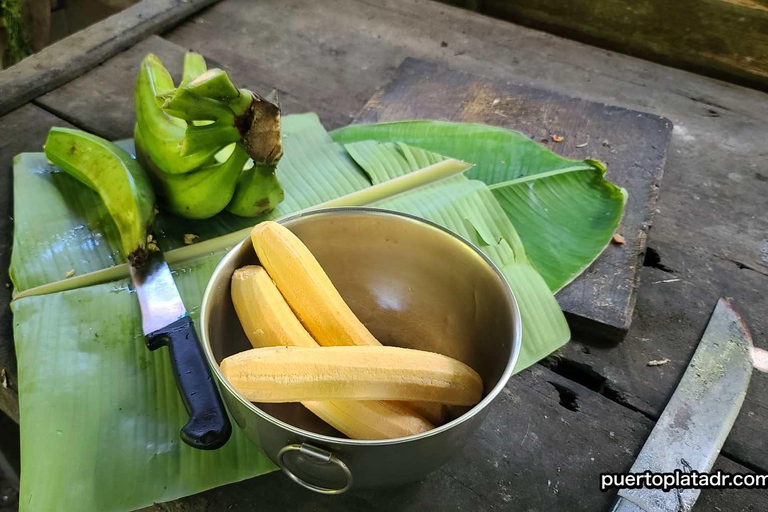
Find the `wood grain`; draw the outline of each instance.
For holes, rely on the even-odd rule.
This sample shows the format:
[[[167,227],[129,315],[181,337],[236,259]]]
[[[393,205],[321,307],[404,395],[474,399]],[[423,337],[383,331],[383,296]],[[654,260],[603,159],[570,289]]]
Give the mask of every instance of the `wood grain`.
[[[133,93],[135,81],[141,60],[150,52],[158,56],[177,82],[181,79],[184,54],[189,50],[158,36],[150,36],[144,40],[76,79],[36,99],[35,103],[63,118],[70,120],[80,128],[112,140],[132,137],[135,120],[133,105]],[[272,90],[272,86],[256,79],[248,70],[226,67],[216,59],[204,55],[209,68],[224,67],[237,85],[266,95]],[[284,114],[306,112],[311,107],[293,96],[279,91],[281,106]]]
[[[133,6],[68,37],[23,60],[14,66],[0,72],[0,116],[86,72],[117,53],[131,46],[148,35],[166,30],[202,8],[218,0],[143,0]]]
[[[668,120],[652,115],[573,98],[539,89],[508,84],[458,72],[416,59],[406,59],[400,67],[397,76],[383,91],[372,98],[356,118],[355,123],[369,123],[423,118],[496,125],[520,131],[557,153],[573,159],[595,158],[608,163],[608,179],[628,190],[629,198],[620,231],[627,241],[624,245],[610,244],[602,255],[580,276],[556,295],[575,333],[612,342],[622,339],[630,327],[635,302],[638,268],[642,261],[655,205],[672,127]],[[564,137],[560,143],[554,142],[553,136]]]
[[[761,89],[768,90],[768,3],[764,0],[711,0],[703,2],[696,0],[644,0],[628,3],[621,0],[570,0],[559,2],[555,8],[545,0],[450,0],[449,3],[602,47]]]

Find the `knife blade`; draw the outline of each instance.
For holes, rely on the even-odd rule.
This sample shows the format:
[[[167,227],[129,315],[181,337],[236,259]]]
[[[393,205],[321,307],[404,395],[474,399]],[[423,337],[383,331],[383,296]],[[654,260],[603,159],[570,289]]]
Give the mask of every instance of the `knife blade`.
[[[751,357],[752,341],[746,325],[727,299],[720,298],[691,361],[679,384],[631,468],[629,473],[673,473],[676,469],[684,472],[697,471],[703,474],[711,469],[744,401],[753,366]],[[612,512],[673,512],[690,510],[700,493],[700,489],[673,489],[667,492],[660,489],[620,489]]]
[[[151,351],[167,345],[178,389],[190,419],[181,429],[181,438],[186,444],[199,449],[215,449],[225,445],[231,434],[231,425],[209,368],[206,363],[192,320],[188,315],[175,283],[170,269],[160,251],[150,251],[140,265],[130,265],[130,273],[139,301],[142,319],[142,327],[147,346]]]

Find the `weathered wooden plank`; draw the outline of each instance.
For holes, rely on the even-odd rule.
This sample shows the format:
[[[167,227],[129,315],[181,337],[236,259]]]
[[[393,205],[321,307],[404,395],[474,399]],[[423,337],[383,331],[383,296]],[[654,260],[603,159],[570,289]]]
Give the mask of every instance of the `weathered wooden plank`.
[[[484,424],[463,450],[448,464],[419,483],[392,489],[353,492],[336,497],[321,496],[300,488],[278,472],[166,504],[156,505],[153,510],[179,511],[228,510],[251,510],[256,503],[263,510],[371,511],[516,510],[558,510],[581,511],[609,510],[617,491],[599,492],[599,473],[627,471],[653,425],[649,420],[539,366],[535,366],[513,378],[492,408]],[[761,500],[761,491],[704,491],[696,506],[700,511],[743,510]],[[731,471],[748,471],[722,456],[716,466]]]
[[[16,383],[17,370],[12,331],[12,316],[9,306],[12,290],[8,271],[11,256],[13,225],[13,157],[19,153],[29,151],[40,151],[51,126],[69,126],[66,122],[35,106],[27,105],[0,118],[0,205],[0,409],[16,421],[19,421],[18,397]]]
[[[615,341],[623,338],[630,326],[636,296],[637,270],[643,258],[672,127],[669,121],[657,116],[578,99],[547,91],[461,73],[420,60],[408,59],[400,66],[397,76],[387,88],[370,100],[357,117],[356,124],[421,118],[490,124],[519,130],[559,154],[574,159],[595,158],[608,163],[608,178],[628,190],[629,198],[620,229],[626,240],[624,245],[609,244],[604,253],[580,276],[557,294],[558,301],[568,315],[574,332]],[[564,138],[561,143],[553,142],[553,133]]]
[[[713,134],[724,120],[712,118],[708,110],[760,119],[768,117],[768,105],[764,94],[571,41],[428,0],[383,0],[375,3],[358,0],[331,0],[321,3],[298,0],[267,0],[254,4],[245,0],[229,0],[219,3],[164,35],[184,48],[195,48],[231,69],[258,74],[261,80],[287,93],[313,102],[313,111],[325,106],[328,111],[343,113],[349,122],[375,91],[394,77],[398,65],[408,56],[445,64],[458,70],[557,91],[573,96],[664,115],[677,124],[678,119],[710,126]]]
[[[557,3],[556,9],[545,0],[449,0],[448,3],[602,47],[761,89],[768,90],[768,3],[764,0],[712,0],[703,2],[695,0],[670,1],[662,0],[645,0],[629,5],[623,0],[572,0]]]
[[[763,312],[768,306],[765,293],[768,288],[768,276],[746,268],[742,269],[727,260],[711,260],[705,248],[681,247],[659,239],[650,241],[661,256],[661,264],[665,270],[648,266],[643,269],[641,279],[644,284],[638,295],[638,315],[627,339],[620,346],[605,348],[577,339],[546,363],[557,372],[580,381],[616,400],[655,418],[659,416],[686,367],[703,332],[715,303],[720,296],[730,296],[737,310],[743,315],[752,332],[756,345],[765,347],[765,333],[768,326]],[[768,375],[755,371],[742,410],[723,448],[724,453],[753,469],[768,472],[768,440],[764,434],[768,413]],[[649,360],[671,360],[662,366],[648,366]]]
[[[112,16],[62,40],[25,59],[16,65],[0,72],[0,115],[5,114],[44,93],[64,84],[147,36],[168,29],[192,14],[218,0],[144,0]]]
[[[133,107],[133,89],[141,60],[149,53],[157,54],[178,82],[181,76],[184,55],[188,50],[172,42],[157,36],[151,36],[76,79],[36,99],[35,103],[56,114],[69,120],[81,128],[111,140],[132,137],[135,118]],[[246,70],[226,68],[234,83],[266,95],[273,87],[260,81]],[[303,101],[280,91],[281,106],[285,114],[304,112],[310,109]],[[206,56],[209,67],[223,67],[219,62]]]

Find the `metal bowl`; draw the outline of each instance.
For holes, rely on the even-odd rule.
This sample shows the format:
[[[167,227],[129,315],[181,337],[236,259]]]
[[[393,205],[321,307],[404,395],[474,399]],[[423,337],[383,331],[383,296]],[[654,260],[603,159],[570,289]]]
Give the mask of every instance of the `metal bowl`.
[[[291,478],[307,488],[324,493],[339,493],[353,488],[366,488],[396,485],[420,479],[459,452],[471,434],[481,425],[491,403],[509,380],[520,350],[522,326],[516,300],[498,269],[484,254],[462,238],[433,223],[404,214],[372,208],[334,208],[297,214],[279,221],[297,235],[313,253],[352,310],[383,344],[433,351],[459,359],[474,368],[484,379],[485,395],[482,401],[470,409],[452,409],[447,423],[423,434],[388,440],[350,440],[298,404],[253,404],[238,394],[220,372],[219,363],[228,356],[251,347],[235,313],[230,294],[230,278],[237,268],[258,262],[249,238],[240,243],[225,256],[213,273],[204,294],[199,325],[204,351],[229,411],[242,430]]]

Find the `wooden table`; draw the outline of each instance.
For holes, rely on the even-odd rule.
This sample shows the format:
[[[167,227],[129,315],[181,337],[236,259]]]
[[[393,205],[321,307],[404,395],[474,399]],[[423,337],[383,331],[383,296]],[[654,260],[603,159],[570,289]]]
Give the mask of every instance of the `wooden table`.
[[[493,408],[484,427],[455,460],[417,485],[381,491],[357,492],[331,499],[303,491],[276,473],[156,507],[163,510],[607,510],[615,495],[598,491],[599,473],[627,471],[685,368],[718,297],[730,296],[747,322],[759,347],[767,348],[768,309],[768,173],[765,143],[768,133],[768,95],[584,45],[426,0],[329,0],[324,2],[224,0],[161,35],[145,37],[134,48],[45,95],[29,94],[34,99],[0,119],[0,267],[6,270],[10,256],[11,160],[17,152],[38,150],[50,126],[72,124],[108,138],[131,137],[133,121],[130,93],[138,57],[152,50],[178,68],[178,56],[191,47],[233,73],[235,81],[261,91],[279,87],[286,112],[316,111],[328,129],[348,124],[371,96],[392,79],[404,58],[414,57],[462,71],[664,116],[675,125],[641,280],[634,321],[625,341],[607,346],[590,339],[575,339],[555,356],[514,378]],[[755,371],[744,407],[715,467],[731,471],[768,471],[768,376]],[[759,510],[764,508],[765,491],[704,490],[695,510]],[[0,406],[13,415],[15,374],[9,311],[3,307],[0,323],[0,368],[7,386],[0,395]],[[647,361],[669,358],[667,365],[650,367]]]

